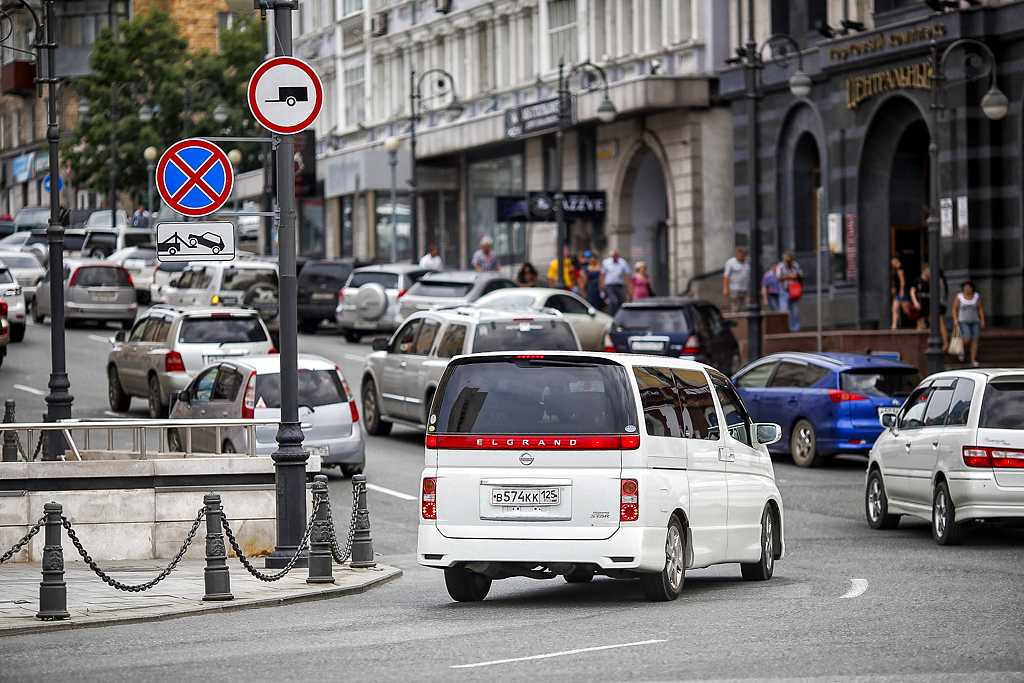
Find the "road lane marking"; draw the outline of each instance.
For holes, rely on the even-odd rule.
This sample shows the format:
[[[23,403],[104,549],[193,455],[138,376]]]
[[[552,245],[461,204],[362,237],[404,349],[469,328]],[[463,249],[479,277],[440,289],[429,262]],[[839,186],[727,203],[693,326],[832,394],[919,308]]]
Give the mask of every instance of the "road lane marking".
[[[855,579],[851,579],[851,588],[844,594],[840,596],[840,599],[855,598],[863,594],[867,590],[868,582],[866,579]]]
[[[403,500],[407,500],[412,501],[417,500],[417,497],[404,493],[376,485],[377,484],[367,483],[366,485],[368,489],[381,493],[399,498]]]
[[[537,660],[582,653],[644,645],[666,642],[665,638],[627,643],[576,649],[545,654],[514,658],[450,666],[450,668],[456,669],[480,667],[515,662]]]
[[[46,392],[35,388],[19,384],[14,384],[13,388],[17,389],[39,396],[45,396]]]
[[[364,362],[367,358],[364,356],[360,356],[353,354],[349,354],[347,353],[343,355],[346,359],[358,362]]]
[[[92,334],[88,334],[88,338],[92,340],[97,341],[104,343],[110,343],[110,337],[105,337],[98,335]]]

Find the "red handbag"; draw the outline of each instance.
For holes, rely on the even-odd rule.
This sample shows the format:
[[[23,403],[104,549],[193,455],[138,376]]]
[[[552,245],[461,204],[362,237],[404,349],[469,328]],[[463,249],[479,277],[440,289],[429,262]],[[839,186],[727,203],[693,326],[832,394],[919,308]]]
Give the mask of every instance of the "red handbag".
[[[788,284],[788,289],[791,301],[796,301],[802,298],[802,283],[798,280],[793,280]]]

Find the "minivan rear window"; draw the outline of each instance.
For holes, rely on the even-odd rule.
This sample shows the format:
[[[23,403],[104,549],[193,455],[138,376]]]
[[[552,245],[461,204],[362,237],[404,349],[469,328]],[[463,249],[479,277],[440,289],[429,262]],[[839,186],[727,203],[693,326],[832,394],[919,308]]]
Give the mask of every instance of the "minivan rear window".
[[[299,370],[298,375],[298,405],[303,406],[316,407],[347,402],[347,396],[341,379],[335,370]],[[255,391],[257,408],[281,408],[280,373],[257,375]]]
[[[190,318],[183,321],[179,334],[179,343],[241,343],[266,341],[267,337],[263,327],[256,316],[239,316],[227,318],[216,317],[206,318]]]
[[[505,360],[459,364],[452,367],[439,390],[441,398],[436,424],[438,432],[480,434],[579,435],[637,433],[637,421],[630,381],[624,368],[616,364],[602,364],[556,358]]]
[[[981,410],[979,428],[1024,430],[1021,416],[1024,412],[1024,382],[993,382],[986,387]]]
[[[910,395],[922,379],[917,370],[893,368],[884,370],[849,370],[840,374],[840,384],[842,390],[863,395],[887,398],[904,398]]]
[[[508,321],[481,323],[476,330],[473,346],[473,352],[533,350],[579,350],[576,340],[568,323],[563,320]]]
[[[629,308],[623,307],[616,313],[612,328],[619,331],[636,330],[659,332],[684,332],[688,330],[689,326],[683,309],[678,307],[664,308],[655,308],[645,307]]]
[[[471,290],[474,284],[470,283],[424,281],[422,280],[411,286],[407,295],[444,298],[458,298],[466,296]]]
[[[80,267],[74,278],[74,285],[80,287],[92,287],[96,286],[115,287],[132,287],[128,272],[121,268],[97,266]]]
[[[351,263],[320,263],[310,262],[303,267],[299,275],[299,284],[315,285],[331,285],[340,287],[348,277],[352,269]]]
[[[386,289],[398,289],[399,275],[394,273],[378,272],[358,272],[352,274],[351,278],[346,286],[354,288],[360,287],[366,284],[373,283],[379,284]]]
[[[278,283],[278,273],[272,268],[261,269],[251,268],[239,268],[229,267],[223,271],[222,289],[226,291],[245,291],[255,284],[264,283],[270,284],[276,287]]]

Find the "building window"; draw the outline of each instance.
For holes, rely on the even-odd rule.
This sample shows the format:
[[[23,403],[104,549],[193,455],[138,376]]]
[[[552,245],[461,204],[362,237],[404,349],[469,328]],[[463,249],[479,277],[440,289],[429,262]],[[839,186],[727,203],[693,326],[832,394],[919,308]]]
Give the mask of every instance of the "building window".
[[[809,0],[807,7],[807,27],[809,31],[816,30],[821,25],[827,24],[827,0]]]
[[[549,27],[550,49],[552,65],[563,63],[567,65],[574,65],[577,60],[577,25],[576,0],[554,0],[548,4],[549,14]]]
[[[410,220],[410,210],[407,194],[401,193],[396,194],[396,202],[392,206],[389,192],[382,191],[375,194],[375,227],[376,253],[379,258],[390,258],[392,235],[392,212],[395,216],[396,256],[399,261],[411,259]]]
[[[341,223],[340,256],[354,256],[354,199],[351,195],[341,198]]]
[[[790,5],[789,0],[771,0],[771,30],[773,34],[781,33],[788,34],[790,30]]]
[[[363,0],[343,0],[342,9],[343,7],[343,17],[353,13],[358,12],[363,10]]]
[[[345,69],[344,73],[345,93],[345,118],[347,126],[353,126],[365,120],[365,70],[363,65]]]

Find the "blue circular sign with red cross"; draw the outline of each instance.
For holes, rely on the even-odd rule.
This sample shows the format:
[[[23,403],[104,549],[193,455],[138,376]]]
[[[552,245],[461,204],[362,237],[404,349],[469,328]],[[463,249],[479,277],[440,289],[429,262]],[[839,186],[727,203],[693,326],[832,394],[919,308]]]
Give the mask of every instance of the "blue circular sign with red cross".
[[[165,151],[159,160],[156,171],[156,181],[160,195],[170,208],[186,216],[205,216],[220,209],[231,195],[233,180],[232,166],[226,154],[216,145],[206,140],[194,138],[180,141],[174,144]]]

